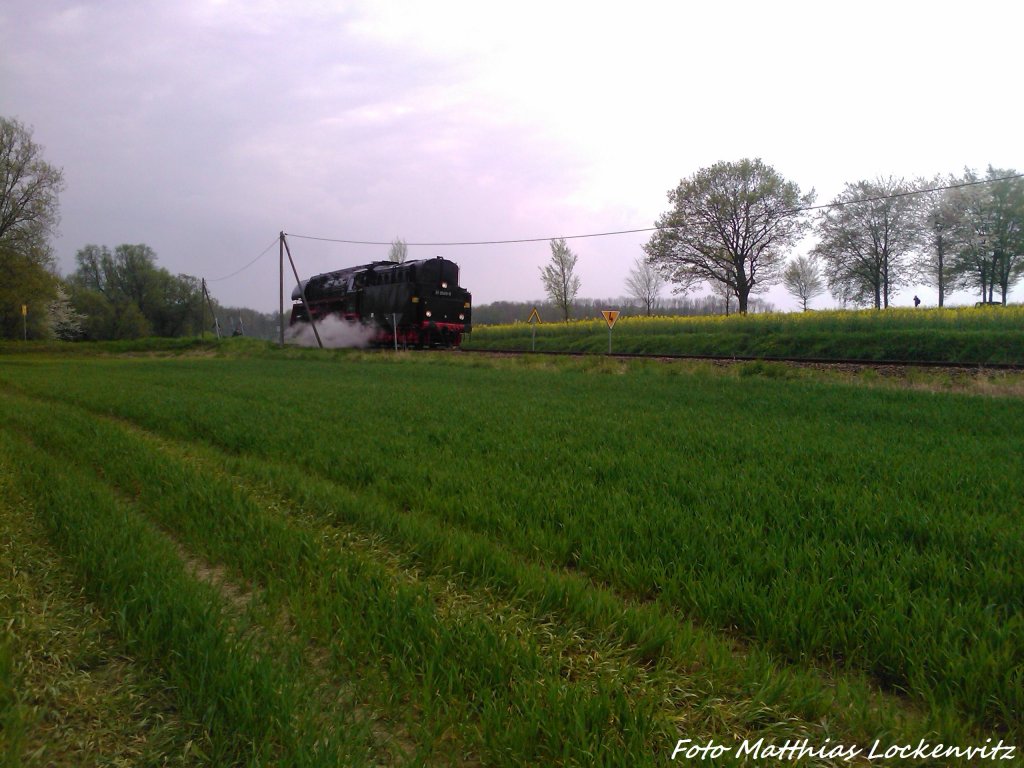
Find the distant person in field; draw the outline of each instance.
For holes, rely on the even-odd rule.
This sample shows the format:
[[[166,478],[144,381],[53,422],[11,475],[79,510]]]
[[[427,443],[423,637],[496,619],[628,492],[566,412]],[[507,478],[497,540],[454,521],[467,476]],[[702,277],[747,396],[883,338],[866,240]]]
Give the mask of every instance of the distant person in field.
[[[913,298],[915,309],[919,306],[921,302],[918,296],[915,295]]]

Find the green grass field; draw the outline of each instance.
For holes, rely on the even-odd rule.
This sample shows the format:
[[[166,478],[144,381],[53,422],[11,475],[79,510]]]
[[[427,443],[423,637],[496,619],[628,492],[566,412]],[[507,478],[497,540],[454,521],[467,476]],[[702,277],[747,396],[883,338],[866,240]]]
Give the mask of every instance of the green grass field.
[[[35,538],[34,562],[49,562],[72,625],[76,612],[93,611],[120,658],[131,660],[137,710],[174,711],[136,754],[136,764],[160,764],[161,753],[186,764],[199,753],[216,764],[665,765],[679,739],[862,744],[1024,742],[1024,402],[1020,398],[895,389],[753,365],[727,371],[692,364],[277,350],[243,341],[142,355],[3,354],[0,358],[0,453],[5,525]],[[45,741],[47,695],[26,655],[46,638],[27,639],[9,627],[0,648],[0,714],[8,751],[30,765],[81,764],[71,741],[35,759],[32,746]],[[106,750],[131,737],[138,712],[112,699],[94,705],[109,725]],[[6,608],[31,625],[38,610],[28,598]],[[851,764],[822,758],[800,764]]]
[[[620,317],[612,332],[613,352],[632,353],[721,356],[959,362],[964,363],[1024,363],[1024,306],[919,310],[899,309],[720,316],[670,317]],[[476,327],[465,343],[466,349],[491,350],[523,350],[606,353],[608,349],[608,329],[603,319],[567,322],[546,322],[532,328],[526,323]]]

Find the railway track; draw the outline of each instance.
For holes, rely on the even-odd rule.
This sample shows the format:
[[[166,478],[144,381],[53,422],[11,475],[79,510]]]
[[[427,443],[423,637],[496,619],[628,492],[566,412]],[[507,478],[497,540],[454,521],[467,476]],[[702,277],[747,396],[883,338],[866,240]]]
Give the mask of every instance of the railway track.
[[[632,353],[601,353],[569,351],[492,350],[460,348],[459,352],[499,356],[539,355],[579,357],[597,357],[619,359],[647,359],[671,361],[699,361],[722,365],[749,362],[761,362],[780,363],[797,366],[824,368],[859,369],[869,368],[893,371],[908,369],[944,369],[962,371],[1024,371],[1024,364],[944,361],[881,360],[834,358],[777,357],[695,355]]]

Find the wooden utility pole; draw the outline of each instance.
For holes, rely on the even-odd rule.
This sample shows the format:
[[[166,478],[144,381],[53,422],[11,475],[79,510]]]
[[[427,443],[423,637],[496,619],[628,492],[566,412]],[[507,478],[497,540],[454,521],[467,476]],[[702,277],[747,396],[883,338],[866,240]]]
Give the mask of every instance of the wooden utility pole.
[[[205,278],[201,278],[201,283],[203,296],[210,309],[213,319],[216,332],[216,336],[219,341],[221,337],[219,326],[219,321],[214,310],[210,296],[207,289]],[[204,306],[204,329],[205,327],[205,304]]]
[[[284,270],[283,266],[284,258],[285,236],[283,231],[281,231],[279,245],[279,297],[280,301],[279,314],[279,346],[284,347]]]
[[[305,290],[305,286],[299,277],[288,245],[283,232],[281,233],[281,241],[286,252],[295,278],[299,289],[301,299],[318,344],[319,348],[323,349],[323,344],[321,339],[310,307],[306,298]],[[283,290],[282,292],[282,304],[283,302]],[[282,307],[282,319],[283,317],[283,305]]]

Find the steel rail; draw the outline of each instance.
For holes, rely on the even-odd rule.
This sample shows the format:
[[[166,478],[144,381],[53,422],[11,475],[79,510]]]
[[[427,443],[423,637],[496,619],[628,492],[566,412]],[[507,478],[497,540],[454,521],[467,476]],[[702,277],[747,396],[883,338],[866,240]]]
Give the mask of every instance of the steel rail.
[[[934,368],[979,369],[1017,371],[1024,370],[1024,363],[918,360],[910,360],[834,358],[744,356],[644,353],[614,353],[610,354],[598,352],[542,350],[536,351],[517,349],[508,350],[486,349],[468,349],[463,347],[458,350],[467,353],[505,355],[558,355],[576,357],[592,357],[628,359],[687,360],[725,363],[736,362],[773,362],[800,365],[839,365],[889,367]]]

